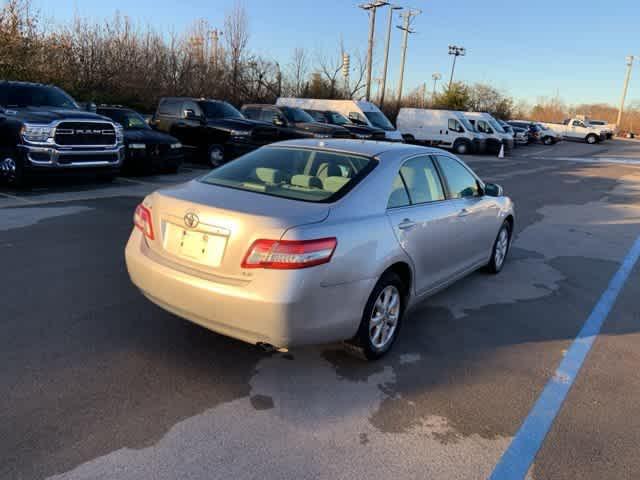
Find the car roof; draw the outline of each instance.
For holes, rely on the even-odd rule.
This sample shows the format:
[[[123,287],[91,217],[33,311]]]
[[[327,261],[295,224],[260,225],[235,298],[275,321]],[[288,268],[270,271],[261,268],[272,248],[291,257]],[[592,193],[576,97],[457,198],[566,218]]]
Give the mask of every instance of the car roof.
[[[393,142],[350,139],[299,139],[279,142],[269,145],[276,147],[284,147],[311,148],[370,157],[376,157],[386,153],[393,152],[403,156],[414,154],[448,154],[442,150],[431,147],[427,147],[397,142]]]

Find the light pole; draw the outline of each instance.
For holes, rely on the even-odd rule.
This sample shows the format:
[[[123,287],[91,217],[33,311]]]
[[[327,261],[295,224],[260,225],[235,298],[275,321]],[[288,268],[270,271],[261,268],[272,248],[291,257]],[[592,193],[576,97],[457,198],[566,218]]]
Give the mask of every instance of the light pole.
[[[380,107],[382,107],[384,103],[386,88],[386,82],[388,67],[388,63],[390,44],[392,25],[393,18],[393,14],[395,10],[402,10],[403,7],[397,6],[389,3],[389,7],[388,20],[386,42],[382,81],[380,99]]]
[[[413,19],[413,18],[421,13],[421,11],[417,9],[410,9],[400,15],[404,21],[402,26],[398,26],[399,29],[403,31],[403,40],[401,50],[401,54],[400,75],[398,88],[397,101],[398,109],[401,104],[403,84],[405,63],[406,61],[406,55],[409,33],[416,33],[409,28]]]
[[[372,65],[374,41],[375,25],[376,10],[380,7],[387,5],[388,1],[376,0],[368,3],[359,5],[360,8],[369,12],[370,19],[369,30],[367,65],[366,99],[368,102],[370,99],[371,87]]]
[[[620,128],[621,121],[628,88],[628,86],[630,79],[634,57],[635,56],[631,55],[626,57],[626,63],[627,67],[621,100],[616,125],[616,129]]]
[[[442,77],[441,73],[437,72],[436,72],[432,74],[433,83],[432,102],[435,102],[436,90],[437,83]]]
[[[466,56],[466,49],[463,47],[452,45],[448,45],[448,51],[449,55],[453,55],[454,57],[453,62],[450,79],[448,89],[450,89],[453,81],[456,62],[458,56]]]

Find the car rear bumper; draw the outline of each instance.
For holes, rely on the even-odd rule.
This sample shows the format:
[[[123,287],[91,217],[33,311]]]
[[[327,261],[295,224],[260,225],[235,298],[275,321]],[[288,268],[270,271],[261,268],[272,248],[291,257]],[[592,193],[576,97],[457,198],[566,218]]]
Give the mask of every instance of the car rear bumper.
[[[127,150],[127,154],[123,166],[131,168],[140,168],[149,167],[153,169],[162,169],[176,167],[183,163],[184,157],[183,149],[179,148],[180,149],[170,149],[165,152],[157,152],[145,150],[131,149]]]
[[[321,271],[326,265],[299,270],[280,271],[276,270],[260,270],[261,279],[239,280],[232,283],[212,280],[168,261],[151,250],[139,230],[134,229],[127,245],[125,253],[126,264],[131,280],[149,300],[166,310],[215,332],[253,344],[264,343],[278,347],[333,342],[353,337],[358,328],[364,306],[376,280],[364,280],[343,285],[323,286],[320,281]]]

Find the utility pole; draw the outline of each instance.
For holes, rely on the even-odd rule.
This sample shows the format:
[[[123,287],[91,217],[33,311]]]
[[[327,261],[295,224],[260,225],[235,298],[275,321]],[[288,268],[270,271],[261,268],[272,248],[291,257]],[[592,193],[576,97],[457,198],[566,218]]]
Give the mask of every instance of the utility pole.
[[[628,88],[628,85],[630,80],[634,56],[631,55],[626,57],[626,63],[627,67],[621,100],[616,125],[616,129],[619,129],[620,127],[625,102]]]
[[[436,90],[437,82],[442,79],[442,74],[438,72],[432,74],[433,83],[432,102],[435,102]]]
[[[388,67],[388,62],[390,46],[391,35],[393,16],[394,10],[402,10],[402,7],[391,4],[389,4],[388,20],[386,42],[382,81],[380,97],[380,107],[382,107],[384,103],[385,96],[386,90],[386,83]]]
[[[368,3],[359,5],[360,8],[369,12],[370,21],[369,26],[368,52],[367,57],[367,70],[366,93],[366,100],[370,101],[371,88],[372,66],[374,41],[376,12],[377,8],[387,5],[388,1],[379,0]]]
[[[453,81],[456,62],[458,56],[466,56],[466,49],[463,47],[452,45],[447,46],[449,50],[448,54],[454,56],[451,74],[448,88],[450,91]]]
[[[401,54],[400,75],[398,88],[397,101],[398,108],[400,107],[402,96],[405,63],[406,61],[406,55],[409,33],[416,33],[409,28],[414,17],[421,13],[421,11],[417,9],[410,9],[400,15],[404,20],[402,26],[398,26],[399,29],[403,31],[403,38],[401,50]]]

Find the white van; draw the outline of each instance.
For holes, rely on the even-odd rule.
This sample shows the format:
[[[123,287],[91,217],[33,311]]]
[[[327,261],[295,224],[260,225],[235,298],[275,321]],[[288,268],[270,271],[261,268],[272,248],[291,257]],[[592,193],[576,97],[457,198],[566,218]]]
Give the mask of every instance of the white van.
[[[459,154],[473,153],[482,153],[485,148],[486,137],[482,134],[478,133],[462,112],[457,111],[410,108],[400,108],[396,123],[399,130],[405,139],[412,143],[418,143],[450,149]]]
[[[487,147],[486,149],[488,153],[498,153],[502,145],[508,153],[512,150],[514,141],[513,136],[505,131],[496,119],[489,114],[484,112],[464,112],[465,117],[472,123],[478,132],[483,133],[487,136]]]
[[[340,113],[348,118],[354,123],[381,129],[385,131],[385,136],[388,141],[404,141],[401,134],[378,108],[375,104],[366,101],[348,100],[314,99],[302,98],[278,98],[275,105],[294,107],[311,110],[317,110],[334,111]]]

